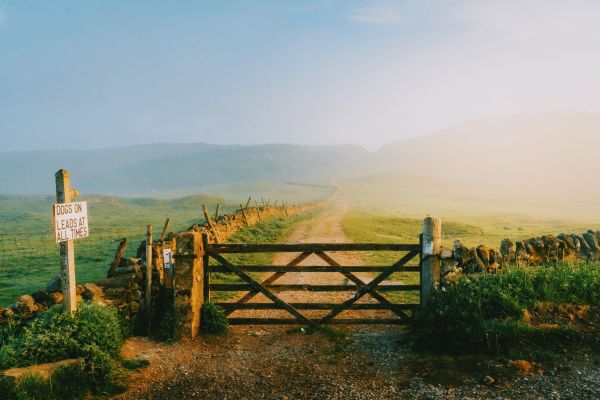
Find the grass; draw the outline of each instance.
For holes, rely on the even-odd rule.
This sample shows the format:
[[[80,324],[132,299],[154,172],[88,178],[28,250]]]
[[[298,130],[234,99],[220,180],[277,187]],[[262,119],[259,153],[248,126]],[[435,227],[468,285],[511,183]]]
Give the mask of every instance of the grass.
[[[171,218],[170,230],[175,231],[182,230],[197,222],[205,222],[202,216],[202,204],[206,204],[211,210],[220,202],[224,213],[236,209],[235,204],[213,196],[194,196],[171,200],[120,198],[105,196],[88,196],[81,199],[88,201],[89,215],[90,237],[76,241],[75,246],[76,268],[78,282],[94,282],[104,277],[121,237],[129,237],[130,243],[125,256],[130,257],[134,256],[138,245],[145,237],[145,228],[147,224],[153,224],[156,232],[161,230],[166,218]],[[20,295],[44,289],[49,280],[60,273],[58,247],[53,241],[51,207],[54,198],[48,196],[0,196],[0,305],[6,305],[15,301]]]
[[[572,266],[565,264],[527,269],[513,268],[496,275],[484,273],[461,278],[456,284],[434,292],[432,299],[426,308],[416,314],[415,327],[419,343],[429,349],[450,352],[470,352],[476,349],[499,351],[516,347],[537,346],[563,346],[567,343],[579,343],[591,338],[592,345],[598,345],[598,332],[577,326],[577,318],[570,316],[565,323],[533,323],[537,315],[542,319],[544,310],[552,310],[556,314],[575,305],[585,305],[591,307],[585,317],[594,319],[600,305],[600,263],[581,263]],[[562,315],[552,315],[553,319],[560,319]]]

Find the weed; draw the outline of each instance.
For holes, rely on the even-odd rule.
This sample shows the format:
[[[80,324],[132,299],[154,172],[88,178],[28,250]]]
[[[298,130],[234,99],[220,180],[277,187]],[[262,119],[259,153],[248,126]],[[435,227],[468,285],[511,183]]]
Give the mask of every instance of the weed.
[[[229,323],[222,308],[211,302],[205,302],[202,308],[202,330],[206,333],[217,335],[223,335],[229,331]]]
[[[138,370],[146,367],[150,365],[150,361],[145,359],[125,359],[127,360],[122,360],[122,363],[123,367],[129,370]]]

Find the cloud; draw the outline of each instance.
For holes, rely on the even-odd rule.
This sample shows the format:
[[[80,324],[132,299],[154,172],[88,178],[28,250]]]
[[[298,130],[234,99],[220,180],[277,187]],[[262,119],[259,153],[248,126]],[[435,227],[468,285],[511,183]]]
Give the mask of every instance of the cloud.
[[[385,25],[392,25],[403,24],[407,22],[407,18],[401,9],[399,3],[387,1],[382,1],[378,2],[375,2],[366,7],[359,8],[351,12],[348,18],[353,21],[366,24]]]

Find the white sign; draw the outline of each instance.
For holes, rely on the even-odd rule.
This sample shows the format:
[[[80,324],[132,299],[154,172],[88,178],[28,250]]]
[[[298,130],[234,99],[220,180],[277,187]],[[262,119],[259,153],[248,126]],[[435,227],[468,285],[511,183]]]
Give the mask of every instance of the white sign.
[[[55,242],[59,243],[64,241],[73,240],[89,236],[87,206],[87,202],[73,202],[71,203],[53,204],[54,230]]]
[[[163,249],[163,255],[164,269],[171,269],[172,261],[172,256],[171,249]]]

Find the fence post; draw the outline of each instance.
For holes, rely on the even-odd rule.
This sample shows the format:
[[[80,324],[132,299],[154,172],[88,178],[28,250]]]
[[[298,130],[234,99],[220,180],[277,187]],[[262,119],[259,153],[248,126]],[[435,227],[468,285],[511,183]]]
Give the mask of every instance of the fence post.
[[[420,303],[423,308],[429,302],[436,283],[440,281],[440,272],[441,262],[438,256],[441,249],[442,226],[441,219],[436,217],[428,217],[424,220],[422,240],[422,261],[421,284],[421,296]]]
[[[150,336],[151,328],[151,322],[152,314],[151,310],[152,306],[151,304],[152,296],[152,261],[153,263],[152,255],[153,229],[152,225],[148,225],[147,228],[146,251],[146,269],[145,276],[146,274],[145,287],[145,309],[146,329],[146,333]]]
[[[204,249],[201,234],[197,232],[186,232],[174,235],[176,246],[174,276],[174,292],[175,297],[173,307],[174,329],[174,338],[179,339],[185,337],[193,339],[197,336],[201,323],[201,313],[204,300]]]
[[[74,245],[72,240],[68,240],[60,243],[61,280],[63,298],[64,312],[72,314],[76,311],[77,306],[76,301],[76,281],[75,272]],[[72,202],[73,198],[77,196],[77,192],[70,187],[70,175],[67,170],[62,169],[55,173],[56,187],[56,197],[57,203],[68,203]]]

